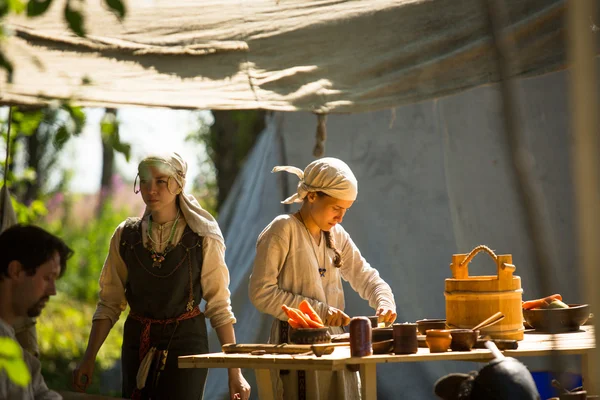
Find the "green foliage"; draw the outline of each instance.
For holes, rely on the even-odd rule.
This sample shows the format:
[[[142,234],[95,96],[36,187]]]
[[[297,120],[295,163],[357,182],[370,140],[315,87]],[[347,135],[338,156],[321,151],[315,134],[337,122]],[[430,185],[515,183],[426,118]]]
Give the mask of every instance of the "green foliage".
[[[128,162],[130,159],[131,148],[130,144],[121,141],[119,130],[119,122],[116,116],[116,112],[107,111],[101,121],[101,133],[103,141],[108,144],[116,151],[124,155]]]
[[[0,337],[0,371],[4,370],[11,381],[20,386],[25,387],[28,385],[31,380],[31,376],[22,354],[22,350],[19,344],[9,337]]]
[[[80,302],[71,298],[67,292],[59,290],[58,295],[52,298],[38,319],[37,325],[38,339],[42,363],[42,372],[49,387],[55,390],[70,390],[70,373],[82,358],[86,348],[91,326],[95,305]],[[95,375],[92,386],[88,389],[88,393],[100,393],[101,383],[99,379],[103,371],[109,369],[120,360],[124,321],[125,319],[123,315],[113,327],[97,356]]]
[[[70,373],[81,359],[85,351],[94,313],[98,299],[98,280],[109,248],[110,240],[116,228],[131,213],[127,208],[116,209],[108,202],[99,218],[83,222],[66,210],[67,219],[57,219],[48,223],[40,222],[41,226],[58,235],[74,250],[74,255],[69,261],[65,274],[57,283],[58,295],[52,298],[38,319],[37,329],[44,376],[48,386],[56,390],[70,390]],[[106,394],[100,378],[103,372],[111,368],[120,358],[125,314],[113,327],[97,356],[95,376],[87,393]],[[65,196],[62,206],[67,207],[74,202],[71,196]]]
[[[66,294],[71,298],[92,304],[98,300],[98,280],[107,255],[111,238],[117,226],[130,215],[130,210],[125,208],[116,210],[108,202],[99,218],[91,220],[85,224],[81,224],[76,221],[55,221],[47,226],[48,230],[60,236],[75,252],[69,262],[67,270],[62,279],[58,281],[58,291]]]
[[[40,200],[36,200],[31,203],[29,207],[21,203],[11,196],[11,200],[13,208],[17,217],[17,222],[27,224],[34,223],[42,217],[47,215],[48,211],[46,207],[44,202]]]

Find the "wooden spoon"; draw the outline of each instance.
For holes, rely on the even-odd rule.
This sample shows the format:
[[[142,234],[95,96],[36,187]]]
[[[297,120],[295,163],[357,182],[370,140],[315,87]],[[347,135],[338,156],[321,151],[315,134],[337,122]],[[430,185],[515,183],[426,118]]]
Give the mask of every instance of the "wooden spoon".
[[[499,311],[490,317],[480,323],[473,328],[472,329],[473,331],[478,330],[491,326],[504,319],[505,317],[503,313]]]

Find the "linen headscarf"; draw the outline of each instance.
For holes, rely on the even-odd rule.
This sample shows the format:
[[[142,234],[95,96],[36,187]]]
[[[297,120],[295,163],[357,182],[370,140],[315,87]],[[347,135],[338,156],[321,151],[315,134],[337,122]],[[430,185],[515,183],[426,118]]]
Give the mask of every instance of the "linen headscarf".
[[[186,180],[187,164],[179,154],[173,152],[165,155],[151,155],[143,159],[138,166],[138,174],[143,166],[154,166],[160,168],[178,183],[182,191],[177,196],[179,199],[179,206],[188,226],[196,233],[201,236],[206,236],[214,238],[224,244],[224,239],[219,226],[214,217],[202,207],[193,195],[184,193]],[[146,207],[144,218],[150,214],[150,210]]]
[[[340,159],[330,157],[326,157],[311,162],[303,171],[296,167],[290,166],[277,166],[273,168],[272,172],[276,172],[285,171],[297,175],[300,179],[297,188],[297,193],[282,201],[283,204],[301,203],[309,192],[322,192],[339,200],[352,201],[356,200],[358,189],[357,180],[348,165]]]

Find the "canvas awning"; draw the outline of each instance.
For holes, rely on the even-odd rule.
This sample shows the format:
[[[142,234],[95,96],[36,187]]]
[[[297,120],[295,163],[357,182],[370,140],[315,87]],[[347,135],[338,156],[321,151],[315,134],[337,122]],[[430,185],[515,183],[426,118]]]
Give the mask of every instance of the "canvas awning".
[[[28,19],[21,17],[9,19],[14,35],[7,43],[6,50],[16,67],[13,84],[2,83],[0,94],[2,103],[43,104],[53,98],[68,99],[85,106],[117,107],[131,105],[199,109],[267,109],[284,111],[359,112],[389,108],[449,94],[471,87],[499,80],[482,0],[381,0],[359,1],[247,0],[129,0],[127,18],[122,24],[96,0],[85,2],[88,37],[79,39],[68,31],[62,17],[63,2],[55,0],[47,14],[40,18]],[[511,23],[509,30],[516,52],[515,73],[522,75],[538,74],[565,67],[565,0],[505,0]]]

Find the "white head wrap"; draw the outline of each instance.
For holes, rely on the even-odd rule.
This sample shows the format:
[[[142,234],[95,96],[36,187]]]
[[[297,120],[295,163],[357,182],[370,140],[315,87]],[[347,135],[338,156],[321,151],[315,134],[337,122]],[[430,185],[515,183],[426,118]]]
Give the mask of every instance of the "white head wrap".
[[[300,179],[297,188],[297,193],[281,202],[285,204],[289,204],[302,202],[309,192],[322,192],[337,199],[348,201],[353,201],[356,199],[358,190],[357,180],[348,165],[340,159],[330,157],[326,157],[314,161],[307,166],[304,171],[292,166],[277,166],[273,168],[272,172],[285,171],[297,175]]]
[[[138,171],[144,165],[154,165],[158,163],[164,167],[166,172],[179,184],[182,190],[178,196],[180,209],[189,227],[196,233],[201,236],[207,236],[215,238],[224,244],[224,239],[219,226],[214,217],[200,205],[193,195],[184,193],[185,184],[186,182],[187,164],[179,154],[173,152],[166,155],[152,155],[145,158],[141,161],[138,167]],[[144,217],[151,214],[147,207],[144,213]]]

